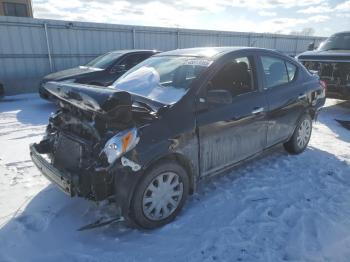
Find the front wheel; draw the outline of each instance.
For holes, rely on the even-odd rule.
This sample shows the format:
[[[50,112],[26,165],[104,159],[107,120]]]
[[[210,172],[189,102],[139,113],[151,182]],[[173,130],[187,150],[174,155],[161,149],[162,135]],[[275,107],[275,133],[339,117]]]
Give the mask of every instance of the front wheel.
[[[184,168],[175,162],[169,161],[163,161],[144,174],[144,178],[140,182],[136,189],[131,205],[129,219],[131,219],[133,223],[142,228],[151,229],[162,226],[172,221],[181,210],[187,198],[189,190],[189,178]]]
[[[285,149],[290,153],[295,154],[299,154],[303,152],[306,148],[308,145],[311,136],[312,130],[312,120],[309,114],[305,114],[300,120],[290,140],[284,144]]]

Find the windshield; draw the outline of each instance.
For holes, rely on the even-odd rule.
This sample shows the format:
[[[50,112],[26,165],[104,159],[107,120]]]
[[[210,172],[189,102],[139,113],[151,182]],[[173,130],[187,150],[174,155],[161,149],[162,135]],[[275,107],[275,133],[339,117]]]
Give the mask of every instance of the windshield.
[[[116,81],[113,85],[117,89],[148,98],[164,104],[172,104],[177,102],[186,93],[190,86],[190,84],[213,62],[207,59],[202,58],[179,56],[161,56],[159,57],[152,57],[135,66]]]
[[[342,34],[337,34],[330,37],[318,48],[319,51],[336,50],[350,50],[350,33],[344,34],[346,33]]]
[[[115,60],[121,56],[123,54],[115,52],[111,52],[100,56],[94,59],[87,64],[85,65],[88,67],[90,67],[102,69],[106,69],[115,62]]]

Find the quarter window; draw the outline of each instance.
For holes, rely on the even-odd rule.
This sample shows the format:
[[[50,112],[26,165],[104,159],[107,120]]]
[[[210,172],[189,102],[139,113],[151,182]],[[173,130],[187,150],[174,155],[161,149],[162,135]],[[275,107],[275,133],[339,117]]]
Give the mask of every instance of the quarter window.
[[[293,81],[296,75],[296,73],[297,67],[294,65],[290,63],[286,62],[287,69],[290,83],[292,81]]]

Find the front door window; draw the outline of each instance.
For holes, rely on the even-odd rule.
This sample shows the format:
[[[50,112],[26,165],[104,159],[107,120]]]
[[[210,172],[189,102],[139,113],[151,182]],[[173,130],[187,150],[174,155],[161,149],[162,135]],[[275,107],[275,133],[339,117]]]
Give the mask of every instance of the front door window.
[[[241,57],[232,60],[227,63],[223,67],[213,78],[209,85],[209,90],[217,89],[218,90],[225,90],[230,92],[233,97],[241,95],[255,91],[253,72],[252,67],[251,58],[247,57]]]

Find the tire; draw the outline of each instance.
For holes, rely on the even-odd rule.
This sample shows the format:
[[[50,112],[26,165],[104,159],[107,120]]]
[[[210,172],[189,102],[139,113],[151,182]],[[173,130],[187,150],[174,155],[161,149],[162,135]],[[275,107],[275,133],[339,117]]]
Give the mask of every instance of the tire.
[[[188,196],[189,190],[189,178],[187,173],[183,167],[176,162],[172,161],[162,161],[145,173],[143,178],[137,186],[132,199],[128,219],[131,226],[137,225],[139,227],[145,229],[153,229],[169,223],[174,220],[181,210]]]
[[[299,121],[292,136],[289,141],[284,144],[284,149],[285,147],[286,151],[292,154],[299,154],[301,153],[307,148],[309,141],[311,137],[312,129],[312,119],[310,115],[309,114],[305,114]]]

